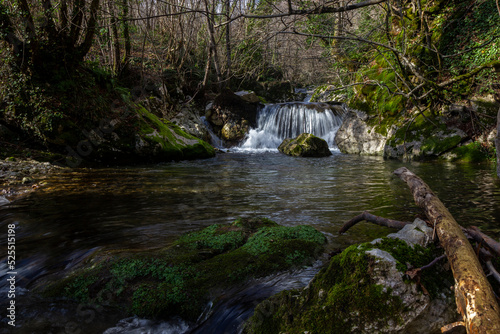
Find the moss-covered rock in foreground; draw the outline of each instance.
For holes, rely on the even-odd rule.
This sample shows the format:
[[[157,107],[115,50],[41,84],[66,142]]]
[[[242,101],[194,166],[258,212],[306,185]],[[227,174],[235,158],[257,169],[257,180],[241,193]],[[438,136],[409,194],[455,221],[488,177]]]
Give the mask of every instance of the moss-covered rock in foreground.
[[[307,133],[304,133],[293,139],[286,139],[282,142],[278,148],[279,151],[287,155],[299,157],[323,157],[332,155],[331,151],[329,150],[328,143],[323,139]]]
[[[123,313],[140,316],[164,318],[178,314],[186,319],[196,320],[210,298],[209,294],[219,288],[225,288],[243,281],[251,277],[264,276],[276,271],[306,264],[321,252],[326,239],[321,233],[309,226],[283,227],[267,219],[239,219],[231,224],[210,226],[202,230],[185,234],[168,247],[157,251],[110,253],[95,257],[89,262],[87,267],[71,274],[63,280],[49,285],[41,292],[48,297],[66,296],[79,302],[120,308]]]
[[[432,245],[426,248],[418,244],[410,246],[401,239],[407,239],[394,234],[389,237],[377,240],[371,243],[351,246],[340,254],[332,257],[328,266],[318,273],[309,286],[302,290],[284,291],[259,304],[244,329],[244,333],[263,334],[284,333],[293,334],[312,333],[316,334],[337,333],[431,333],[454,319],[454,311],[452,294],[449,288],[453,283],[451,275],[439,266],[421,273],[420,285],[404,274],[408,269],[421,267],[431,262],[441,252]],[[427,226],[410,224],[403,233],[407,236],[423,234]],[[423,293],[424,287],[429,293]]]

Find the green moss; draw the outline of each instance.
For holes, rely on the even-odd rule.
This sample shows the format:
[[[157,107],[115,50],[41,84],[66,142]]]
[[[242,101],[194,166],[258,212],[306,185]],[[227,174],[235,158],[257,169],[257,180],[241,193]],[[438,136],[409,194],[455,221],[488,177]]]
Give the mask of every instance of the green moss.
[[[200,314],[209,298],[209,294],[217,288],[223,288],[250,278],[268,275],[272,272],[306,264],[319,254],[326,240],[322,234],[311,227],[306,226],[288,227],[280,226],[268,219],[240,219],[231,224],[212,225],[202,230],[189,233],[182,236],[168,247],[157,251],[117,253],[108,253],[95,260],[100,265],[77,271],[61,282],[52,284],[45,289],[46,296],[66,296],[81,302],[100,304],[102,295],[108,296],[106,301],[109,305],[119,308],[125,313],[151,317],[164,317],[179,315],[194,321]]]
[[[217,224],[208,227],[198,232],[193,232],[180,237],[176,244],[179,245],[184,245],[184,247],[191,249],[211,249],[220,253],[240,247],[245,243],[246,235],[242,229],[234,230],[230,230],[224,226],[218,225]]]
[[[140,120],[139,125],[140,130],[143,135],[143,139],[150,142],[155,143],[160,145],[164,156],[173,159],[192,159],[213,157],[215,154],[215,149],[209,144],[185,132],[178,126],[169,121],[162,120],[147,110],[143,106],[138,105],[136,110]]]
[[[284,229],[284,228],[277,226],[275,227],[263,227],[256,233],[249,238],[243,248],[249,253],[253,255],[258,255],[276,251],[276,248],[282,247],[277,241],[300,240],[320,244],[324,242],[324,236],[317,233],[317,230],[310,226],[297,226]]]
[[[389,317],[400,322],[398,311],[404,307],[399,298],[392,296],[389,290],[384,291],[383,287],[373,284],[370,274],[373,260],[356,246],[351,246],[342,253],[332,258],[328,267],[318,274],[308,288],[301,291],[294,290],[286,291],[272,297],[265,302],[258,305],[248,325],[245,329],[245,333],[263,334],[285,332],[291,334],[308,332],[317,333],[350,333],[355,326],[362,330],[364,322],[379,320],[380,323],[386,323]],[[359,316],[353,316],[353,312]]]
[[[71,284],[66,285],[64,289],[67,296],[80,300],[82,302],[89,302],[89,295],[91,287],[97,282],[98,278],[93,272],[85,272],[74,280],[69,283]]]
[[[397,260],[397,269],[404,271],[430,263],[436,256],[440,255],[440,251],[433,246],[426,248],[419,246],[411,247],[399,239],[384,238],[376,245],[369,243],[351,246],[339,254],[331,258],[329,265],[316,276],[306,289],[285,291],[270,298],[257,306],[253,315],[244,329],[244,333],[262,334],[277,333],[301,334],[307,331],[318,334],[364,332],[374,325],[378,328],[384,328],[389,321],[402,322],[405,306],[399,297],[391,295],[391,289],[374,283],[372,276],[375,260],[366,251],[375,248],[387,251]],[[421,282],[434,296],[454,280],[449,273],[429,271],[422,273]]]
[[[462,141],[462,137],[458,135],[454,135],[456,136],[451,136],[442,138],[436,137],[429,137],[425,139],[422,143],[421,149],[424,154],[430,154],[439,155],[455,147]]]
[[[452,150],[450,155],[449,160],[453,161],[472,162],[476,163],[481,162],[490,161],[495,159],[495,149],[492,147],[481,143],[476,141],[466,145],[459,146]]]

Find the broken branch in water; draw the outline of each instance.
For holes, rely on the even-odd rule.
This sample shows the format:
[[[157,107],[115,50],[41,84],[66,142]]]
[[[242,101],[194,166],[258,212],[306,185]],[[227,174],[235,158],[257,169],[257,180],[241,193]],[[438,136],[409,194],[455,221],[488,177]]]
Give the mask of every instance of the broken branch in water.
[[[475,226],[472,226],[464,230],[475,240],[475,241],[482,245],[485,245],[488,250],[489,250],[497,256],[500,256],[500,243],[483,233]]]
[[[339,235],[340,234],[344,233],[352,227],[359,222],[363,221],[367,221],[379,225],[399,229],[403,228],[406,225],[411,223],[409,222],[403,222],[385,218],[371,214],[366,211],[356,216],[347,222],[343,224],[343,225],[339,231]]]
[[[496,269],[494,267],[491,261],[492,260],[489,260],[485,262],[488,269],[491,275],[500,283],[500,275]]]

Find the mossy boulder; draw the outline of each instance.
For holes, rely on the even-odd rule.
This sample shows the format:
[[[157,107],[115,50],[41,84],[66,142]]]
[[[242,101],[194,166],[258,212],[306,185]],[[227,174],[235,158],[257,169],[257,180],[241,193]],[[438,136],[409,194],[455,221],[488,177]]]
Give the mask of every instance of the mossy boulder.
[[[159,158],[174,160],[199,159],[212,157],[216,154],[214,148],[206,142],[194,136],[183,131],[180,127],[169,121],[161,119],[144,108],[138,108],[138,124],[140,131],[136,136],[135,151],[140,155],[144,156],[153,155]]]
[[[423,113],[416,113],[410,118],[398,118],[387,115],[380,119],[362,111],[350,109],[335,137],[336,144],[341,152],[350,154],[371,155],[382,155],[386,158],[413,160],[426,160],[439,158],[445,156],[468,139],[468,135],[459,128],[449,124],[454,124],[450,118],[428,110]]]
[[[68,297],[78,302],[111,307],[124,314],[147,317],[164,318],[177,315],[189,320],[197,320],[207,303],[216,293],[242,282],[252,277],[266,276],[274,272],[308,264],[321,253],[326,240],[322,233],[309,226],[284,227],[264,218],[239,219],[231,224],[216,224],[199,231],[187,233],[167,247],[156,251],[129,252],[108,252],[95,255],[83,268],[71,273],[65,278],[57,282],[53,281],[42,288],[42,294],[48,297]]]
[[[298,157],[324,157],[332,155],[331,151],[329,150],[328,143],[323,139],[307,133],[304,133],[293,139],[286,139],[282,142],[278,148],[279,151],[287,155]]]
[[[446,119],[429,110],[422,114],[418,114],[414,117],[412,122],[407,124],[401,124],[397,130],[388,139],[384,151],[384,156],[388,158],[405,158],[411,160],[419,160],[434,159],[442,156],[457,147],[468,138],[467,134],[458,128],[446,125]]]
[[[124,164],[169,161],[187,160],[209,158],[215,156],[215,149],[208,143],[184,131],[177,125],[153,113],[140,104],[129,101],[127,109],[124,113],[115,115],[113,120],[104,119],[97,126],[81,131],[74,131],[65,137],[64,145],[68,154],[65,160],[67,165],[71,167],[77,167],[83,162],[90,162]],[[59,139],[63,138],[62,134]]]
[[[253,315],[246,324],[243,332],[247,334],[271,334],[276,333],[301,334],[306,332],[318,334],[337,333],[432,333],[439,332],[441,326],[454,321],[456,315],[453,294],[449,287],[453,285],[453,276],[440,265],[422,272],[418,278],[412,280],[406,273],[409,269],[418,268],[429,263],[443,252],[432,244],[426,245],[431,240],[432,230],[421,221],[417,221],[398,233],[369,243],[351,246],[339,254],[332,257],[328,266],[320,271],[305,289],[284,291],[268,299],[257,306]],[[403,240],[411,240],[409,244]]]
[[[459,146],[442,156],[442,159],[451,161],[455,161],[475,163],[483,162],[488,161],[494,161],[495,157],[495,150],[494,146],[486,142],[473,141],[475,142],[469,142],[463,145]]]

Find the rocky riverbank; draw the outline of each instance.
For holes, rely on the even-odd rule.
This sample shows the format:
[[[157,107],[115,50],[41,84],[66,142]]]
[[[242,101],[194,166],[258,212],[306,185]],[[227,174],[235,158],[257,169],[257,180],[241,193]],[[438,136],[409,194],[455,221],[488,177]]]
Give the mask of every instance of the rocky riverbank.
[[[10,157],[0,161],[0,203],[14,200],[35,190],[44,185],[44,179],[48,177],[51,173],[62,171],[67,168],[47,162],[42,162],[31,159],[25,159]]]

